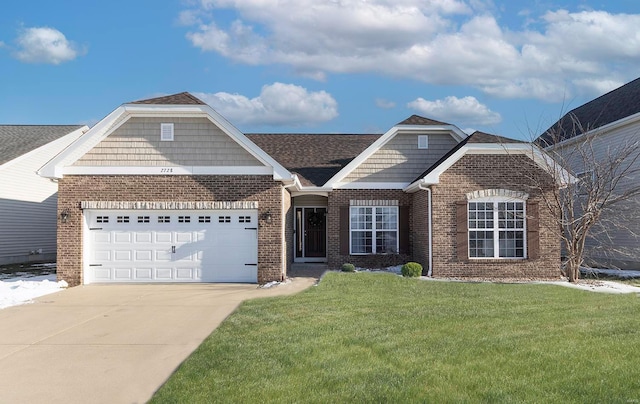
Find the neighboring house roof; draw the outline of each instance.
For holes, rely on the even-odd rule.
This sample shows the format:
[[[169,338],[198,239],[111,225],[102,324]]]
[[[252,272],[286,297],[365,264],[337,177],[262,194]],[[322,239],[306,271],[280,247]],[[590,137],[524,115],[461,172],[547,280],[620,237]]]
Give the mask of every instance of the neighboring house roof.
[[[78,129],[82,128],[83,125],[0,125],[0,165],[8,162],[16,158],[64,136]]]
[[[130,102],[130,104],[144,104],[167,105],[206,105],[206,103],[191,94],[187,92],[183,92],[175,94],[142,100]]]
[[[566,114],[543,133],[536,141],[546,146],[575,137],[585,132],[590,131],[633,115],[640,113],[640,77],[583,105],[574,109]]]
[[[451,124],[427,118],[414,114],[408,118],[398,123],[397,125],[451,125]]]
[[[247,137],[291,172],[297,174],[303,186],[322,186],[332,177],[381,136],[380,134],[246,134]]]

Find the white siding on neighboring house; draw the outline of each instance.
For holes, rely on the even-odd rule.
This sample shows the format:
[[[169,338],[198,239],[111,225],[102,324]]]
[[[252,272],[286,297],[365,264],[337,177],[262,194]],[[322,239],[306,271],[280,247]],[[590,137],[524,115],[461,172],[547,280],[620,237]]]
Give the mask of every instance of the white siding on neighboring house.
[[[398,134],[350,173],[343,181],[344,183],[355,182],[411,182],[437,161],[457,144],[456,140],[448,134],[434,134],[428,135],[428,148],[418,148],[418,134]]]
[[[604,228],[595,227],[592,233],[599,236],[588,240],[586,247],[586,256],[591,264],[603,266],[608,265],[628,269],[640,269],[640,200],[640,196],[616,205],[614,210],[603,215],[600,221]],[[621,150],[629,142],[634,142],[640,139],[640,122],[615,128],[607,132],[598,133],[591,141],[591,146],[587,148],[590,154],[593,149],[593,161],[605,161],[611,156],[615,155],[617,150]],[[576,141],[570,141],[565,144],[554,149],[555,152],[563,156],[568,167],[573,172],[579,174],[585,172],[584,161],[575,150],[576,145],[582,144]],[[636,173],[627,177],[618,184],[622,189],[639,186],[640,181],[640,158],[631,169]],[[611,215],[615,215],[615,221]]]
[[[37,170],[81,135],[84,132],[80,129],[73,132],[23,155],[0,166],[0,264],[40,260],[54,260],[56,252],[57,202],[57,184],[36,174]]]

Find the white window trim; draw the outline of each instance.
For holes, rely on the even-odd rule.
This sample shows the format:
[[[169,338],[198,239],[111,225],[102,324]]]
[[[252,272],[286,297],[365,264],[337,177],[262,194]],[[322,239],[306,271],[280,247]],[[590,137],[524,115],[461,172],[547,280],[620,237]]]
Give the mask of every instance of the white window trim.
[[[163,141],[173,141],[174,139],[174,123],[161,123],[160,132],[160,140]]]
[[[418,135],[418,146],[417,144],[418,149],[428,149],[429,147],[428,143],[429,137],[428,135]]]
[[[396,244],[395,249],[397,254],[399,251],[399,233],[400,223],[399,210],[397,206],[374,206],[370,205],[362,206],[359,205],[355,206],[349,206],[349,255],[373,255],[378,254],[376,251],[376,233],[379,231],[394,231],[390,229],[376,229],[376,224],[375,220],[376,216],[376,209],[388,208],[395,209],[397,221],[396,222]],[[352,228],[351,215],[351,210],[359,208],[372,208],[372,230],[354,229]],[[372,253],[354,253],[352,245],[352,231],[361,232],[366,232],[371,231],[372,235]],[[387,253],[379,253],[383,255]]]
[[[467,218],[467,257],[471,260],[524,260],[528,258],[527,243],[527,210],[526,199],[510,197],[480,197],[482,198],[471,199],[467,201]],[[509,229],[501,229],[498,227],[497,204],[500,202],[521,202],[523,205],[523,228],[521,229],[523,233],[523,257],[499,257],[499,231],[509,231]],[[481,229],[472,229],[468,227],[469,217],[469,203],[473,202],[490,202],[494,204],[493,209],[494,213],[493,228]],[[494,257],[471,257],[471,245],[469,236],[471,231],[494,231]]]

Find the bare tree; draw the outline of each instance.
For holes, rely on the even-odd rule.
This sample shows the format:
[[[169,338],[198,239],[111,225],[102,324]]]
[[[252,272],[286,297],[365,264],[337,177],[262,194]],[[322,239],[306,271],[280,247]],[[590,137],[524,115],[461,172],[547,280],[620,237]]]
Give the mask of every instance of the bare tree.
[[[564,117],[570,121],[555,125],[534,142],[544,148],[550,157],[544,160],[548,170],[562,186],[554,192],[543,194],[543,204],[554,212],[563,212],[556,216],[555,229],[563,243],[565,273],[571,283],[577,281],[580,275],[580,269],[585,263],[585,252],[600,249],[609,254],[618,254],[639,257],[640,248],[630,249],[616,243],[615,235],[622,230],[633,237],[638,237],[640,218],[640,139],[637,131],[614,137],[604,136],[600,130],[582,126],[575,115],[569,114]]]

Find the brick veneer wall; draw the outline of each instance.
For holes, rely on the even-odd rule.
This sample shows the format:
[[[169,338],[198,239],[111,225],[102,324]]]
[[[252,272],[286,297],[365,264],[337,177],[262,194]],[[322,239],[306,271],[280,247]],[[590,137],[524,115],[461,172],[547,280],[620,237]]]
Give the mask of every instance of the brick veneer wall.
[[[547,209],[541,199],[542,194],[535,183],[544,183],[542,189],[550,195],[555,186],[550,176],[534,165],[530,159],[522,155],[466,155],[442,174],[438,185],[432,187],[433,219],[433,277],[466,277],[540,279],[558,278],[560,274],[560,240],[556,232],[552,231],[554,224],[552,212]],[[472,191],[500,188],[529,193],[529,201],[539,201],[539,259],[511,260],[507,259],[481,260],[468,259],[461,261],[457,259],[456,238],[456,201],[465,200],[465,194]]]
[[[361,189],[347,190],[338,189],[329,193],[328,200],[327,230],[328,234],[327,241],[327,255],[328,265],[330,269],[339,269],[343,263],[349,262],[359,267],[369,267],[381,265],[395,265],[406,262],[411,259],[411,254],[407,254],[392,257],[365,255],[342,255],[340,249],[340,207],[349,206],[350,200],[398,200],[398,206],[411,206],[412,195],[406,193],[401,190],[365,190]],[[412,232],[411,224],[412,222],[410,210],[409,224],[410,222],[410,236]],[[409,251],[412,251],[411,235],[409,241]]]
[[[79,204],[83,201],[257,201],[259,205],[258,256],[258,283],[281,280],[285,266],[283,250],[283,204],[282,184],[267,176],[250,175],[243,176],[123,176],[66,176],[58,182],[58,215],[66,209],[71,213],[67,223],[58,223],[58,249],[57,272],[59,280],[66,280],[72,287],[83,283],[82,259],[82,232],[83,214]],[[261,218],[266,211],[272,215],[272,223],[268,224]]]

